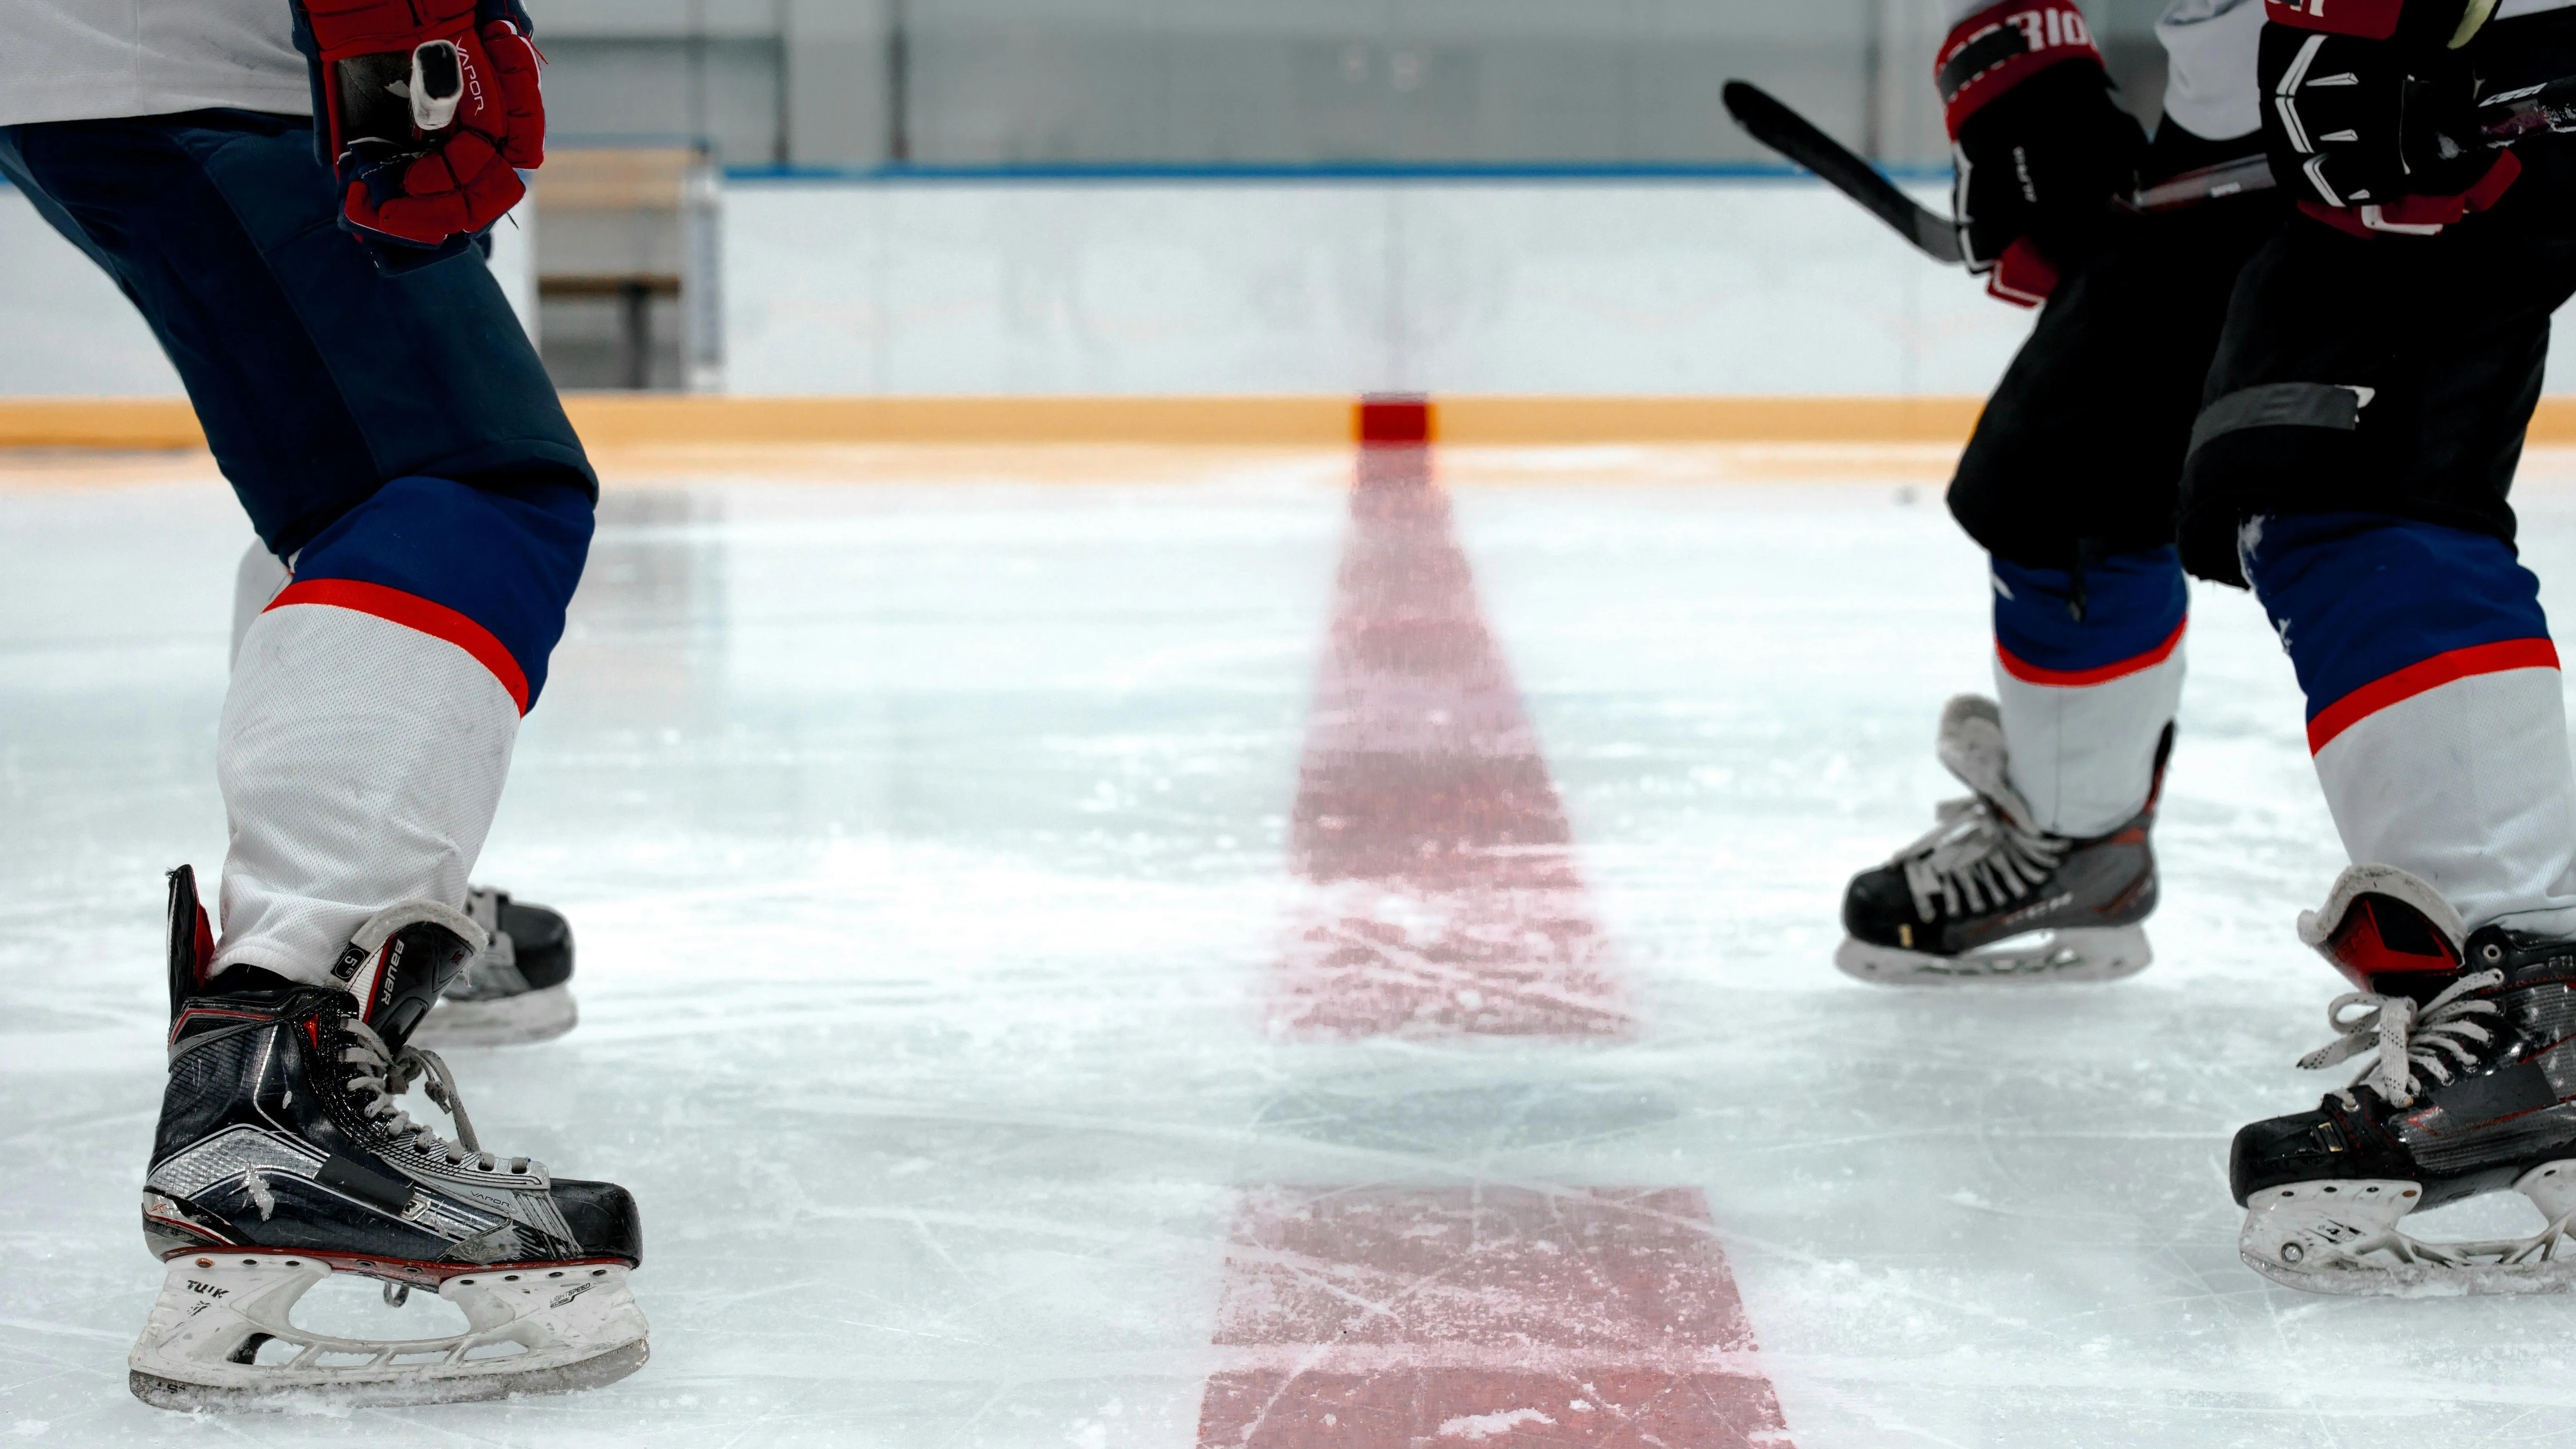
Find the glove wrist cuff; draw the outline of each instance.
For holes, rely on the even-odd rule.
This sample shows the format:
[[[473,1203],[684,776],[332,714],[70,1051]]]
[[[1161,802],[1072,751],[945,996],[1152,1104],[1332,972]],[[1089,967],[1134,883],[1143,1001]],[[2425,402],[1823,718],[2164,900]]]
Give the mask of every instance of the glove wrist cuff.
[[[2286,28],[2340,35],[2375,41],[2404,40],[2428,50],[2438,47],[2457,49],[2467,44],[2496,10],[2499,0],[2264,0],[2266,20]]]
[[[2006,0],[1965,19],[1948,34],[1935,56],[1935,76],[1949,136],[1955,141],[1967,117],[2041,70],[2069,62],[2085,63],[2108,79],[2107,69],[2083,14],[2071,0]]]

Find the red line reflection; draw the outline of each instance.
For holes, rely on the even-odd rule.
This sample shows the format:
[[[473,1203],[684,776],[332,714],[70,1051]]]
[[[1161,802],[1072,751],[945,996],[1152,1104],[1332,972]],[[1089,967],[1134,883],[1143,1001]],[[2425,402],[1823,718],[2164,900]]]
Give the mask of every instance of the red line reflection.
[[[1294,867],[1305,887],[1291,924],[1272,1021],[1280,1032],[1304,1036],[1495,1034],[1577,1036],[1624,1035],[1630,1022],[1571,852],[1571,831],[1513,679],[1492,638],[1426,446],[1364,446],[1324,663],[1300,777],[1290,837]]]

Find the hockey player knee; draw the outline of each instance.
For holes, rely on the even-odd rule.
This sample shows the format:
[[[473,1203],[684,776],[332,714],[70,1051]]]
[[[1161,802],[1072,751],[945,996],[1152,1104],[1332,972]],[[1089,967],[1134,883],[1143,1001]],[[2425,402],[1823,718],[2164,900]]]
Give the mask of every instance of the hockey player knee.
[[[2238,541],[2239,560],[2292,661],[2307,700],[2311,749],[2317,751],[2361,720],[2415,697],[2476,677],[2525,669],[2557,670],[2558,660],[2538,598],[2538,580],[2518,562],[2510,544],[2490,534],[2379,513],[2309,513],[2256,516],[2241,526]]]
[[[2100,556],[2075,569],[2032,568],[1996,556],[1991,562],[1996,637],[2000,660],[2008,674],[2029,683],[2066,687],[2106,682],[2152,667],[2172,655],[2180,643],[2188,605],[2187,588],[2173,548],[2168,547]]]
[[[587,489],[566,477],[545,474],[476,479],[473,483],[422,475],[396,478],[319,533],[295,559],[295,580],[273,603],[327,602],[368,612],[455,643],[486,664],[525,712],[541,691],[551,650],[562,634],[566,609],[581,575],[594,525],[594,508]]]

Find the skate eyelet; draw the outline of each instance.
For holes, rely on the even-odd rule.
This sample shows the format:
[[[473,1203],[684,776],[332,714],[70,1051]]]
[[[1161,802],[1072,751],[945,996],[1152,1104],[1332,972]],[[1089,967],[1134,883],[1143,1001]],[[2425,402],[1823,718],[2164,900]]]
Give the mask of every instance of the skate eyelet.
[[[559,1270],[550,1272],[547,1276],[550,1278],[559,1278],[563,1276],[562,1271]]]
[[[2328,1194],[2334,1194],[2339,1190],[2334,1186],[2330,1185],[2323,1188],[2323,1191]]]
[[[196,1265],[200,1268],[212,1268],[212,1260],[207,1258],[200,1258],[196,1260]]]
[[[520,1280],[520,1275],[514,1274],[506,1275],[504,1281],[514,1282]]]
[[[2405,1198],[2413,1198],[2417,1196],[2417,1190],[2410,1189],[2400,1195]]]
[[[2280,1256],[2283,1261],[2289,1263],[2299,1262],[2304,1256],[2304,1251],[2299,1244],[2293,1242],[2283,1244],[2280,1249]]]

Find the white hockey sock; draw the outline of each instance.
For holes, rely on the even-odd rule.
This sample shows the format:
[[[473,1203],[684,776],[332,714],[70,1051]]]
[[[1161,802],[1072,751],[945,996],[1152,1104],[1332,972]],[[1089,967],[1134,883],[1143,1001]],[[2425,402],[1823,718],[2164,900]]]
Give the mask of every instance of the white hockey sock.
[[[222,881],[217,965],[252,964],[294,979],[323,982],[357,925],[386,906],[419,900],[460,907],[505,779],[520,718],[537,697],[585,557],[593,522],[589,492],[569,480],[513,478],[488,491],[432,475],[398,477],[304,543],[283,589],[265,555],[246,556],[237,574],[236,655],[221,722],[217,765],[232,830]]]
[[[375,615],[325,603],[277,606],[255,616],[244,635],[221,717],[217,764],[230,823],[231,847],[222,872],[218,965],[247,964],[320,985],[356,926],[387,904],[415,899],[458,904],[498,803],[520,717],[515,701],[487,667],[458,645]]]
[[[2308,699],[2309,739],[2321,785],[2351,860],[2398,866],[2437,888],[2472,929],[2494,922],[2549,935],[2576,934],[2576,768],[2571,770],[2560,672],[2532,577],[2502,541],[2481,534],[2374,515],[2336,514],[2259,518],[2245,526],[2242,549],[2247,570],[2296,667]]]
[[[292,578],[288,567],[255,538],[237,564],[235,583],[228,667],[238,664],[243,641],[252,623]]]
[[[2182,641],[2188,594],[2173,549],[2111,555],[2084,570],[2079,608],[2076,574],[1992,560],[1997,644],[1995,679],[2007,750],[2009,780],[2030,805],[2039,828],[2080,839],[2105,834],[2127,824],[2144,807],[2153,789],[2157,747],[2178,706],[2184,671]]]

